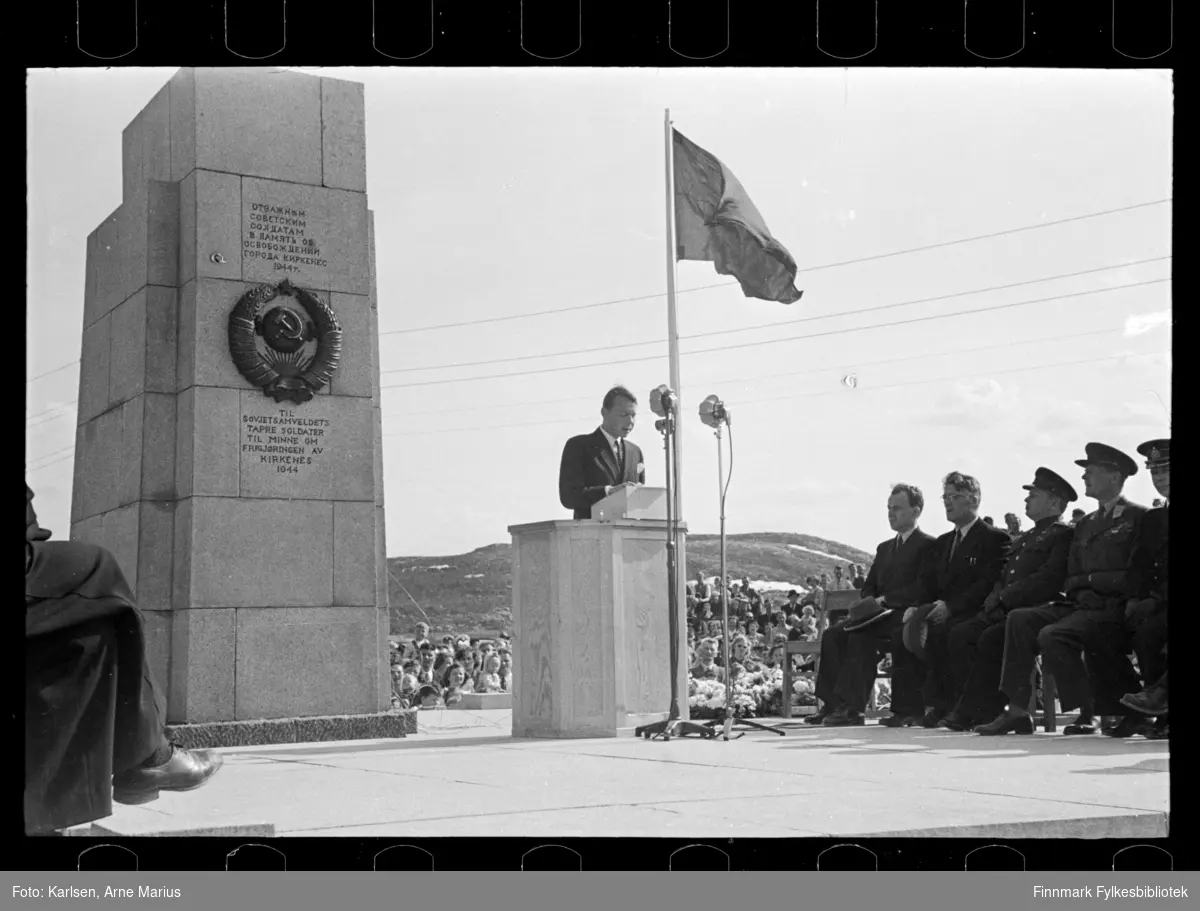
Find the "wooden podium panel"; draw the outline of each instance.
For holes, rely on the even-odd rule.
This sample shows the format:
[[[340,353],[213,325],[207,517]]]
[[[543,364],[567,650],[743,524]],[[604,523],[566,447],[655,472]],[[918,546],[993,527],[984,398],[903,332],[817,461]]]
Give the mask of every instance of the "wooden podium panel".
[[[548,521],[509,528],[513,538],[513,735],[536,737],[611,737],[632,732],[634,727],[665,718],[670,704],[669,624],[667,606],[666,522],[651,520],[595,521]],[[677,565],[678,587],[677,596],[680,714],[687,719],[686,624],[684,606],[685,530],[681,528]]]

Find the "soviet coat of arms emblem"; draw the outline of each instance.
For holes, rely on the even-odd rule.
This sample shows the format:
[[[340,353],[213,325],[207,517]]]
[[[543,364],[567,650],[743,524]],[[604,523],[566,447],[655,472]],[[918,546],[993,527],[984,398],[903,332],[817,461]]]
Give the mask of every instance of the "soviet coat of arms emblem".
[[[340,361],[342,341],[341,326],[330,307],[314,295],[284,280],[276,286],[262,285],[251,289],[238,300],[229,318],[229,340],[231,356],[240,373],[277,402],[288,400],[298,404],[308,401],[329,382]],[[277,302],[281,297],[293,299],[300,307]]]

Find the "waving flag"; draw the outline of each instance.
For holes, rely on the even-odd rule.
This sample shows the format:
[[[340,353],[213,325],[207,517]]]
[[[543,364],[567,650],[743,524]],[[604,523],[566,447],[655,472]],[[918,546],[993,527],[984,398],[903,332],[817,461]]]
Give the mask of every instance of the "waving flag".
[[[799,300],[802,294],[794,285],[798,267],[789,252],[772,237],[761,215],[738,180],[721,161],[689,140],[673,129],[676,256],[678,260],[712,261],[718,274],[735,276],[746,296],[789,304]]]

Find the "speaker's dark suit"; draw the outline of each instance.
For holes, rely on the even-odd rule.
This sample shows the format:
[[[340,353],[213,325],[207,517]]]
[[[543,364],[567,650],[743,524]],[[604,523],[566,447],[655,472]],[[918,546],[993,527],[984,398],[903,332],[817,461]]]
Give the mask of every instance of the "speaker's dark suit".
[[[877,547],[875,560],[861,590],[862,597],[885,598],[885,605],[894,611],[889,617],[861,630],[845,632],[845,620],[830,627],[821,637],[821,655],[815,692],[826,708],[831,710],[842,708],[860,712],[864,710],[875,680],[880,653],[888,649],[905,607],[915,604],[919,595],[920,574],[929,551],[937,539],[918,528],[900,545],[897,537],[889,538]]]
[[[565,508],[573,510],[574,519],[590,519],[592,506],[605,496],[605,487],[628,482],[645,483],[645,469],[642,452],[638,446],[628,440],[624,441],[625,454],[624,465],[619,465],[607,438],[601,429],[597,428],[592,434],[574,436],[566,442],[561,459],[559,482],[560,501]]]
[[[922,690],[925,705],[932,706],[940,718],[953,708],[966,682],[962,677],[963,667],[952,655],[950,643],[955,627],[979,613],[986,598],[1000,578],[1011,549],[1011,539],[1008,533],[978,520],[974,524],[950,557],[952,543],[958,533],[956,529],[939,537],[923,576],[923,602],[944,601],[950,614],[943,622],[929,624],[926,646],[926,670]]]

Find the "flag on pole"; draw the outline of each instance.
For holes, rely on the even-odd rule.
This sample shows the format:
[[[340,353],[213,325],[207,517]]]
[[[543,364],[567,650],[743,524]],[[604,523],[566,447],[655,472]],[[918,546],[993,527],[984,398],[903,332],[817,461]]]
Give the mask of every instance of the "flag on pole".
[[[711,261],[718,273],[735,277],[741,286],[745,296],[789,304],[799,300],[802,294],[794,285],[798,266],[787,250],[772,237],[761,215],[738,180],[727,167],[714,156],[673,129],[676,245],[678,260]]]

